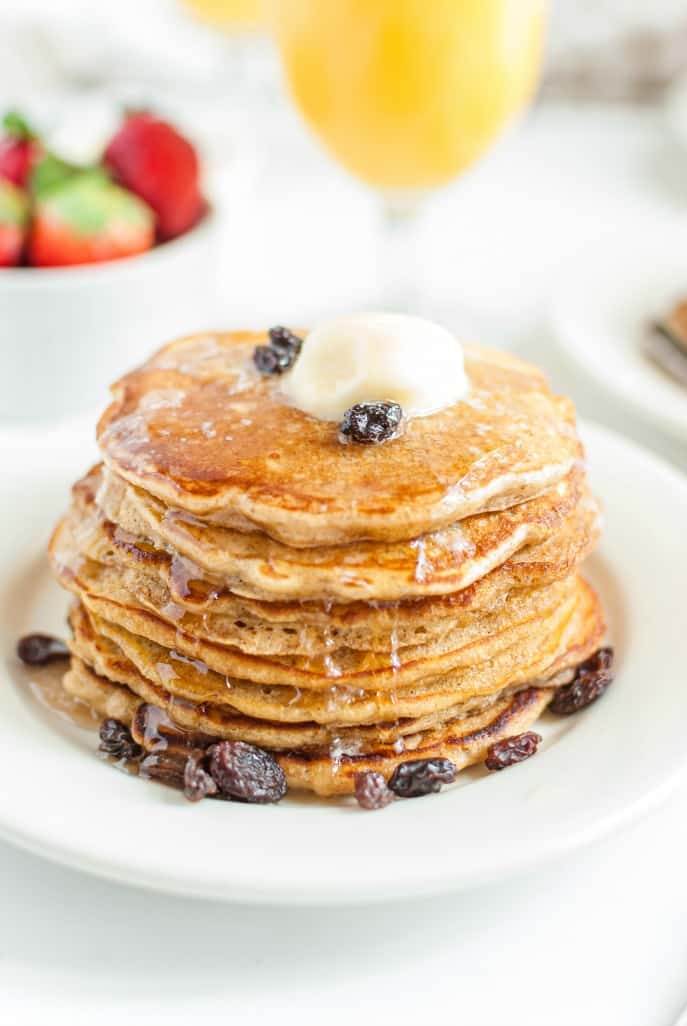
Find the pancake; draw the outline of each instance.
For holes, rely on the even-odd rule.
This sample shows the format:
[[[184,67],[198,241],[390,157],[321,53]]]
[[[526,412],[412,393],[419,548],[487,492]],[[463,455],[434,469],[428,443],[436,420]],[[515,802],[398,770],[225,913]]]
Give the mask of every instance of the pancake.
[[[96,478],[88,477],[75,488],[75,503],[70,515],[59,524],[49,547],[55,572],[66,586],[75,575],[80,582],[77,587],[127,603],[133,591],[144,608],[190,633],[237,646],[246,652],[300,652],[310,654],[327,651],[340,644],[367,650],[386,650],[431,639],[503,604],[508,594],[527,587],[550,584],[572,572],[588,553],[598,534],[598,513],[595,503],[586,495],[545,542],[527,546],[469,587],[445,596],[390,602],[381,601],[340,604],[251,600],[227,590],[215,579],[196,569],[196,578],[186,565],[183,575],[169,552],[123,534],[111,523],[96,515],[92,491]]]
[[[529,593],[527,599],[495,614],[486,624],[479,623],[451,632],[429,644],[375,653],[341,648],[313,656],[287,655],[266,657],[242,652],[238,649],[208,641],[202,636],[191,635],[141,609],[134,599],[126,604],[79,589],[72,580],[72,586],[90,612],[125,628],[134,634],[203,661],[218,673],[266,684],[290,684],[311,689],[327,689],[334,683],[371,690],[393,688],[429,676],[479,662],[523,636],[533,640],[551,635],[561,621],[572,612],[577,596],[573,580],[543,593]],[[567,597],[560,598],[561,591],[567,591]]]
[[[213,523],[243,531],[259,531],[292,547],[304,548],[366,540],[390,542],[413,539],[484,511],[506,509],[542,493],[566,477],[582,456],[571,401],[552,394],[541,371],[512,356],[470,345],[465,350],[465,364],[471,390],[465,400],[434,415],[413,419],[391,446],[344,446],[338,442],[338,424],[311,417],[284,401],[277,377],[260,377],[251,360],[254,347],[267,341],[263,333],[237,332],[190,337],[168,345],[140,368],[126,375],[113,388],[114,399],[98,424],[98,442],[106,463],[117,475],[172,507]]]
[[[445,616],[435,621],[427,619],[427,628],[421,629],[416,621],[414,631],[403,630],[402,616],[397,617],[398,629],[392,625],[385,630],[367,629],[363,620],[351,631],[329,627],[326,623],[321,627],[299,623],[299,607],[290,609],[290,621],[279,631],[272,622],[252,617],[250,626],[244,621],[237,623],[233,617],[205,608],[199,613],[185,613],[174,605],[170,611],[169,592],[148,575],[131,568],[98,563],[86,557],[82,557],[68,569],[62,564],[57,573],[64,586],[76,594],[113,602],[125,607],[152,614],[174,630],[252,655],[267,657],[273,656],[302,657],[310,660],[326,658],[331,666],[337,661],[337,651],[347,649],[361,654],[356,657],[344,655],[344,661],[364,660],[369,663],[379,656],[396,661],[400,652],[402,661],[413,658],[413,651],[421,648],[429,654],[442,648],[446,651],[481,633],[495,633],[500,625],[519,622],[552,608],[571,587],[571,578],[534,588],[514,589],[508,601],[497,602],[489,611],[474,611],[457,609],[454,617]],[[354,644],[346,644],[349,633]]]
[[[353,790],[355,774],[363,772],[379,772],[388,780],[397,766],[411,759],[447,758],[453,763],[457,772],[484,760],[491,745],[525,731],[534,725],[551,700],[553,693],[550,689],[533,687],[522,691],[473,716],[461,717],[435,728],[404,738],[402,746],[380,744],[370,751],[332,753],[328,750],[279,753],[276,757],[291,788],[310,790],[323,797],[349,793]]]
[[[472,716],[485,711],[527,687],[522,685],[502,689],[495,694],[462,702],[416,717],[400,717],[390,720],[358,725],[332,723],[323,725],[308,721],[293,724],[254,718],[211,703],[196,704],[176,698],[141,674],[114,648],[111,652],[102,638],[91,649],[93,660],[76,657],[71,668],[79,676],[95,674],[101,682],[126,687],[137,699],[162,709],[174,724],[189,732],[202,733],[217,739],[242,740],[272,751],[299,750],[318,748],[368,748],[374,744],[395,744],[402,738],[437,727],[458,717]],[[557,686],[570,679],[572,671],[565,671],[541,683],[542,688]]]
[[[384,601],[456,592],[482,577],[526,545],[540,543],[550,536],[583,498],[590,499],[584,491],[579,468],[538,497],[502,512],[477,515],[412,541],[389,544],[366,542],[339,547],[292,549],[257,533],[248,534],[196,521],[177,511],[171,511],[132,488],[125,489],[107,473],[97,494],[100,508],[107,518],[117,524],[132,543],[141,538],[158,549],[177,552],[177,573],[181,578],[208,577],[243,597],[335,601],[373,600]]]
[[[389,721],[404,717],[418,717],[462,703],[494,695],[504,689],[540,682],[580,663],[599,646],[605,629],[598,599],[591,588],[581,581],[577,604],[572,615],[560,623],[558,630],[536,644],[530,639],[512,646],[485,663],[391,690],[367,691],[334,685],[325,691],[308,690],[290,686],[261,686],[215,673],[205,663],[147,641],[78,607],[72,614],[73,651],[88,664],[95,666],[100,674],[131,685],[132,679],[126,675],[131,666],[154,686],[183,701],[201,705],[209,702],[249,716],[285,723],[311,722],[341,726]]]
[[[389,778],[397,766],[410,758],[446,757],[452,760],[458,771],[484,759],[488,749],[493,743],[523,731],[535,723],[554,695],[552,688],[530,687],[506,697],[481,711],[452,719],[443,724],[410,734],[393,743],[378,741],[351,743],[352,750],[346,750],[345,742],[325,747],[272,752],[284,771],[290,789],[309,790],[324,797],[353,792],[355,773],[373,770]],[[134,725],[140,699],[125,686],[113,684],[94,673],[77,659],[65,679],[65,689],[72,695],[87,703],[104,717],[113,716],[125,723]],[[133,727],[134,738],[147,751],[160,752],[159,735],[153,739]],[[211,737],[199,738],[195,734],[188,737],[194,748],[200,739],[206,745],[218,739]]]

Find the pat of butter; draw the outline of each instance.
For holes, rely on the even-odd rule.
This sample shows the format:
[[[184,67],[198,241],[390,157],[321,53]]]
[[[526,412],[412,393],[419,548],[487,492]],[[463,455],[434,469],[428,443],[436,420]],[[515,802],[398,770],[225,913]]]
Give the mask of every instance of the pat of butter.
[[[470,386],[465,372],[462,346],[458,339],[442,326],[418,317],[388,313],[362,313],[341,317],[318,326],[307,335],[300,354],[292,370],[283,376],[281,386],[289,401],[302,410],[324,420],[340,420],[346,410],[357,403],[387,400],[399,403],[406,417],[424,416],[455,404],[467,394]]]

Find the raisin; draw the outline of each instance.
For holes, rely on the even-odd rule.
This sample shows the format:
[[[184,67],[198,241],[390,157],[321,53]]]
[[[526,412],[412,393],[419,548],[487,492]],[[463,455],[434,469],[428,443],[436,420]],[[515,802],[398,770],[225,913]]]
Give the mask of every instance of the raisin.
[[[256,347],[253,356],[254,363],[260,374],[267,376],[283,373],[293,365],[299,354],[302,346],[302,340],[287,329],[280,325],[269,330],[270,344]]]
[[[539,734],[532,732],[527,732],[493,743],[487,750],[485,765],[491,771],[499,771],[525,760],[535,754],[542,739]]]
[[[362,772],[356,774],[354,780],[355,797],[362,808],[369,810],[377,810],[385,807],[395,800],[395,794],[387,785],[385,778],[378,772]]]
[[[281,373],[279,362],[279,356],[276,351],[267,346],[259,346],[255,348],[253,355],[253,361],[259,373],[266,376]]]
[[[253,803],[263,803],[278,802],[285,794],[287,790],[286,778],[280,766],[268,752],[246,742],[226,740],[213,745],[208,749],[210,773],[221,793],[242,801]]]
[[[99,733],[100,739],[99,750],[118,759],[124,759],[128,760],[137,758],[142,754],[142,749],[134,740],[127,726],[120,721],[113,718],[108,718],[101,724]]]
[[[350,440],[364,444],[377,444],[393,437],[397,434],[402,418],[402,410],[399,404],[392,402],[365,402],[354,405],[345,412],[340,428],[340,436],[345,440]]]
[[[397,766],[389,781],[388,787],[399,797],[410,798],[438,792],[443,784],[448,784],[454,781],[456,774],[456,766],[450,760],[443,758],[428,759],[408,761]]]
[[[614,679],[613,668],[613,648],[605,647],[600,649],[588,659],[577,667],[576,673],[572,683],[559,687],[549,707],[551,711],[559,715],[570,715],[588,706],[602,696]]]
[[[59,659],[65,659],[69,657],[69,650],[67,646],[62,640],[46,634],[34,633],[25,636],[18,642],[16,651],[19,658],[27,665],[43,665]]]
[[[291,353],[299,354],[304,341],[288,329],[282,326],[275,326],[269,330],[270,346],[276,350]]]
[[[177,752],[161,751],[147,754],[140,763],[138,775],[145,779],[152,779],[178,790],[184,790],[185,782],[185,770],[188,757]]]
[[[195,802],[217,793],[217,786],[214,780],[204,767],[194,757],[189,757],[185,763],[183,778],[183,788],[184,796],[190,801]]]

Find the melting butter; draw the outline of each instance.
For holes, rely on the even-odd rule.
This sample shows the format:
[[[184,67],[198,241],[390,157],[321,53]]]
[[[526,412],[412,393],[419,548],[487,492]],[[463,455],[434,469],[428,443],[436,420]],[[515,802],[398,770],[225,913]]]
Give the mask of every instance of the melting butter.
[[[458,339],[444,327],[422,318],[393,313],[362,313],[341,317],[318,326],[307,335],[300,355],[291,371],[284,375],[280,386],[289,401],[302,410],[320,419],[340,421],[346,410],[357,403],[384,400],[399,402],[406,417],[424,416],[455,404],[468,394],[469,385],[464,366],[463,349]]]

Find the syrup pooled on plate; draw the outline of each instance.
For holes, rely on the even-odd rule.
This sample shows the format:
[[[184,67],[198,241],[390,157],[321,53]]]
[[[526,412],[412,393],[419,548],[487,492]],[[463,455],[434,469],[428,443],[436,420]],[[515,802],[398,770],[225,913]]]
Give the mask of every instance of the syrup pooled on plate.
[[[99,726],[100,718],[96,711],[83,701],[70,695],[63,689],[62,684],[66,661],[69,657],[69,649],[63,641],[50,635],[35,633],[22,637],[17,644],[17,655],[24,666],[29,690],[41,704],[82,729],[96,730]]]

